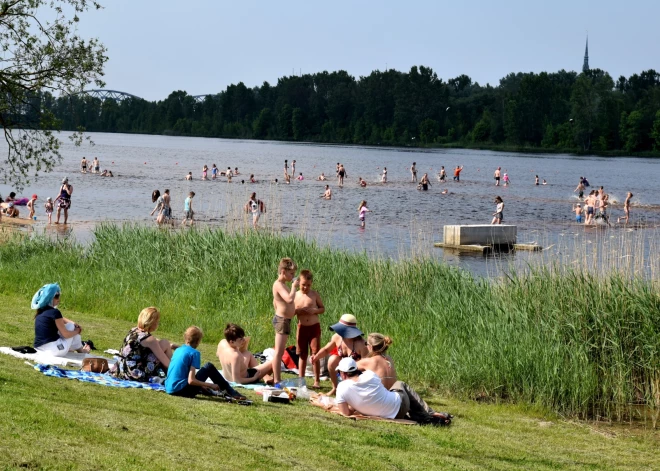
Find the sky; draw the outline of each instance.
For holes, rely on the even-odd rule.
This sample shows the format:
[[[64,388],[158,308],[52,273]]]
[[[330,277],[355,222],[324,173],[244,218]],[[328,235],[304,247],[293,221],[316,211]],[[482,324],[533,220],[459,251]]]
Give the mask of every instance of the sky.
[[[588,30],[590,67],[606,70],[615,79],[650,69],[660,70],[660,29],[656,26],[660,13],[660,2],[656,0],[598,0],[556,0],[551,2],[508,0],[434,1],[430,0],[382,1],[252,1],[190,0],[186,2],[167,0],[100,0],[105,9],[82,14],[78,30],[81,37],[98,37],[107,46],[109,59],[105,69],[106,88],[130,93],[149,100],[164,100],[172,91],[183,90],[192,95],[219,93],[232,83],[242,82],[250,88],[267,81],[274,85],[279,77],[293,74],[343,70],[356,77],[368,75],[374,70],[394,69],[407,72],[413,64],[429,66],[444,80],[465,74],[481,84],[497,85],[501,78],[512,72],[552,72],[563,69],[581,71],[586,37]]]

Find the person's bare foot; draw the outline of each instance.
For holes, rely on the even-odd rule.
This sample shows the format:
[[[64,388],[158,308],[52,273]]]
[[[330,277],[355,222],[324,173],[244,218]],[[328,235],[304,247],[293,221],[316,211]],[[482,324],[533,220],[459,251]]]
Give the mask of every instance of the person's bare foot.
[[[336,393],[336,388],[331,389],[328,393],[324,393],[321,395],[328,396],[334,396]]]
[[[318,381],[315,381],[313,385],[310,387],[313,389],[320,389],[321,386],[320,385]]]
[[[266,375],[264,375],[263,378],[262,378],[266,385],[274,385],[274,379],[272,375],[268,374]]]

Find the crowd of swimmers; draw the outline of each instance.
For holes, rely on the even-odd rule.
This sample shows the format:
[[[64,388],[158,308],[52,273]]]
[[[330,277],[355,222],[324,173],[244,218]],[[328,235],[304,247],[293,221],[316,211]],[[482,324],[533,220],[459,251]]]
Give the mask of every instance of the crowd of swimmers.
[[[589,183],[586,178],[581,177],[576,190],[580,202],[573,205],[572,211],[575,215],[576,222],[588,225],[595,224],[598,218],[610,225],[608,209],[609,197],[600,186],[600,190],[592,190],[585,198],[585,193]],[[74,188],[65,177],[54,202],[49,196],[44,205],[49,225],[52,221],[52,213],[56,212],[55,224],[59,224],[62,211],[64,216],[64,225],[68,220],[68,211],[71,206],[71,195]],[[156,221],[159,225],[167,223],[174,224],[170,202],[169,190],[165,190],[163,195],[156,189],[152,194],[152,202],[157,204],[151,214],[157,213]],[[209,169],[211,174],[210,179],[215,180],[222,175],[230,183],[233,177],[240,175],[238,167],[227,167],[227,171],[220,171],[215,163],[210,168],[205,164],[202,168],[201,180],[208,180]],[[3,202],[0,198],[0,217],[19,217],[20,212],[14,199],[16,194],[12,192]],[[245,212],[252,215],[252,224],[256,228],[261,214],[265,213],[265,205],[260,199],[258,203],[251,203],[255,199],[254,192],[245,207]],[[427,172],[418,180],[417,162],[413,162],[410,168],[412,183],[417,183],[417,190],[428,191],[431,186],[431,180]],[[89,163],[84,156],[80,165],[81,173],[87,173],[89,167],[91,173],[98,173],[102,176],[113,176],[112,172],[107,170],[101,172],[98,156]],[[195,213],[192,206],[194,192],[189,192],[184,202],[182,226],[188,223],[193,224]],[[493,214],[492,224],[501,224],[504,220],[504,200],[498,195],[495,199],[496,210]],[[507,172],[497,167],[493,175],[495,186],[509,186],[512,182]],[[289,163],[288,158],[284,163],[284,182],[289,185],[296,172],[296,159]],[[336,167],[337,186],[342,189],[349,174],[344,164],[337,162]],[[629,192],[623,205],[624,216],[617,218],[617,223],[622,222],[629,224],[632,193]],[[365,228],[366,206],[366,200],[358,205],[358,217],[361,227]],[[35,218],[36,194],[27,203],[30,219]],[[453,171],[453,181],[459,183],[464,166],[457,164]],[[447,182],[447,172],[442,165],[437,175],[438,182],[442,184]],[[320,198],[331,200],[333,196],[331,186],[327,183]],[[388,183],[388,171],[384,166],[380,180],[383,185]],[[535,174],[534,185],[548,185],[547,181]],[[357,180],[358,187],[365,188],[369,184],[360,175]],[[328,180],[323,171],[315,180],[324,182]],[[249,175],[248,183],[258,183],[253,173]],[[190,172],[185,176],[185,180],[192,180],[194,175]],[[439,194],[446,195],[451,194],[446,187]],[[299,172],[297,180],[304,180],[303,172]],[[275,178],[272,183],[278,184],[279,180]],[[244,178],[241,183],[247,183]]]
[[[340,413],[349,416],[356,413],[390,419],[410,419],[422,424],[442,425],[449,423],[452,415],[434,411],[410,386],[399,380],[393,359],[387,353],[392,339],[379,333],[365,334],[358,328],[356,316],[345,313],[330,329],[333,333],[328,343],[323,346],[320,316],[327,311],[320,295],[313,287],[314,278],[310,270],[299,270],[291,258],[282,258],[278,265],[277,277],[272,286],[273,309],[274,353],[271,360],[260,362],[249,350],[250,339],[242,327],[234,323],[227,323],[216,353],[222,373],[209,361],[202,366],[201,355],[197,348],[203,337],[203,331],[197,326],[189,326],[183,334],[184,344],[180,346],[170,341],[155,336],[162,316],[157,307],[147,307],[140,312],[135,326],[125,336],[109,373],[119,379],[164,384],[167,394],[194,398],[198,394],[217,395],[241,401],[246,399],[228,383],[248,384],[261,381],[282,389],[282,361],[292,330],[292,320],[296,318],[296,350],[300,377],[305,378],[308,362],[312,364],[313,390],[321,387],[321,360],[325,358],[332,387],[327,396],[336,396],[334,403]],[[80,324],[63,316],[59,309],[62,291],[58,284],[46,284],[34,296],[30,307],[34,310],[35,350],[61,357],[72,351],[89,354],[91,343],[82,341]]]

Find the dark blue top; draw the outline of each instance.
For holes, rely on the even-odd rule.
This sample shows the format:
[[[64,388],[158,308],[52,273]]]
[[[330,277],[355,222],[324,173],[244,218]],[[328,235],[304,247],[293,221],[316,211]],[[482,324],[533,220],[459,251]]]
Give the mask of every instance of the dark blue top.
[[[36,348],[59,339],[60,335],[55,320],[63,317],[61,313],[58,309],[48,306],[37,311],[37,315],[35,319],[35,334],[34,347]]]
[[[165,385],[167,394],[172,394],[182,390],[188,385],[188,378],[191,365],[198,369],[200,368],[201,358],[200,352],[188,345],[184,345],[177,348],[174,352],[169,364]]]

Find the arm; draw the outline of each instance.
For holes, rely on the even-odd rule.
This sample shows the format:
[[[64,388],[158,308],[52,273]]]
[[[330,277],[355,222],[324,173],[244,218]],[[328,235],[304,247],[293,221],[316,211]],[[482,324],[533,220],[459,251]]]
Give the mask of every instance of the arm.
[[[276,293],[279,295],[282,300],[288,304],[293,303],[295,298],[296,291],[299,284],[299,280],[297,280],[291,285],[291,289],[287,292],[286,286],[281,283],[277,283],[276,289]]]
[[[56,328],[57,327],[60,334],[63,338],[70,338],[81,333],[81,328],[77,324],[73,331],[66,330],[65,324],[70,320],[63,318],[55,319]]]
[[[220,390],[218,385],[200,381],[196,379],[195,375],[196,373],[195,369],[192,365],[189,370],[188,380],[188,384],[192,386],[196,386],[201,387],[206,389],[206,388],[214,390]]]
[[[314,355],[311,356],[310,359],[313,362],[321,358],[327,357],[332,350],[336,347],[335,335],[337,335],[338,334],[334,334],[330,341]]]
[[[325,312],[325,308],[320,296],[317,291],[316,296],[316,298],[317,308],[312,310],[316,312],[311,313],[319,315],[324,313]]]
[[[141,342],[141,346],[142,345],[150,349],[162,364],[167,368],[169,368],[170,360],[162,349],[157,339],[152,335],[146,339]]]
[[[354,411],[346,402],[343,402],[336,405],[339,412],[340,413],[345,416],[349,416],[353,415]]]

